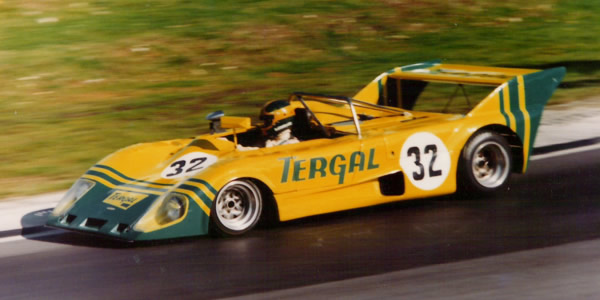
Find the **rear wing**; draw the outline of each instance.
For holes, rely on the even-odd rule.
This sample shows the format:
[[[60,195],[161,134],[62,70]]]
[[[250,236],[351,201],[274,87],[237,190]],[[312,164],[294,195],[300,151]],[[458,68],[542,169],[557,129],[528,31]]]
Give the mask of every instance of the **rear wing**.
[[[526,170],[528,158],[535,139],[544,107],[563,78],[566,72],[565,67],[560,67],[544,70],[444,64],[438,60],[398,67],[381,74],[355,95],[353,98],[375,104],[398,107],[411,110],[428,82],[442,82],[469,85],[484,85],[497,87],[467,114],[468,117],[479,117],[494,123],[504,125],[517,134],[523,144],[524,158],[523,171]]]
[[[401,67],[397,67],[381,74],[355,95],[354,99],[381,105],[394,106],[408,109],[409,104],[415,101],[410,98],[416,98],[420,92],[414,81],[431,82],[442,82],[464,84],[499,86],[521,76],[528,77],[536,73],[553,73],[552,77],[556,79],[556,86],[549,82],[549,86],[553,86],[548,96],[550,96],[566,72],[564,67],[545,70],[494,67],[448,64],[444,64],[437,60],[421,63]]]

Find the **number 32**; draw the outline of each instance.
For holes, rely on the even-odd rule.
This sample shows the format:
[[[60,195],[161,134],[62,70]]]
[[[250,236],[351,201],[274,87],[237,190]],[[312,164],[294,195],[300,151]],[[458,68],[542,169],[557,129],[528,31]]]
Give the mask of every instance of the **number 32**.
[[[217,156],[208,153],[198,152],[191,152],[177,158],[166,167],[162,170],[161,177],[168,179],[173,179],[192,175],[202,170],[207,168],[218,161]]]
[[[413,179],[419,181],[424,179],[426,174],[425,173],[425,168],[421,161],[421,155],[419,147],[410,147],[407,151],[407,156],[414,156],[414,164],[419,168],[419,172],[412,172]],[[425,146],[424,150],[424,154],[432,153],[432,156],[429,165],[428,171],[429,177],[434,177],[442,175],[442,170],[434,170],[434,164],[437,157],[437,146],[433,144],[430,144]]]
[[[174,171],[171,173],[169,173],[164,176],[167,177],[171,177],[176,176],[182,173],[183,172],[187,173],[199,170],[203,167],[201,165],[208,159],[205,157],[200,157],[198,158],[193,159],[188,163],[192,166],[184,170],[187,164],[187,160],[180,160],[176,161],[169,166]]]

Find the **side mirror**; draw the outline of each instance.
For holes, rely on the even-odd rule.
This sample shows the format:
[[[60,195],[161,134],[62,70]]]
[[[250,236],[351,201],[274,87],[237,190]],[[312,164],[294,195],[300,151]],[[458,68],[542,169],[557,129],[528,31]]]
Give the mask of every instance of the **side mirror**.
[[[227,129],[249,129],[252,127],[251,124],[251,118],[247,117],[222,116],[220,119],[221,123],[221,127]]]
[[[229,129],[233,129],[234,141],[235,146],[236,144],[236,151],[238,143],[236,129],[250,129],[251,127],[251,118],[247,117],[234,117],[224,116],[220,118],[221,126],[222,128]]]

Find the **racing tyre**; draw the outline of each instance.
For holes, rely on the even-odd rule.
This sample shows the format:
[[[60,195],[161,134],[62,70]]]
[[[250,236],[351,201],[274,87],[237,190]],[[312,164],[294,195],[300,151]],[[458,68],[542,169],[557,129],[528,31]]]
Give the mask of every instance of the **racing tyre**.
[[[212,205],[210,218],[211,220],[211,233],[221,236],[235,236],[244,234],[253,228],[259,220],[262,212],[263,204],[261,191],[253,182],[245,180],[234,180],[225,185],[218,193],[216,198]]]
[[[480,194],[487,194],[502,188],[507,184],[511,172],[512,158],[510,147],[505,138],[493,132],[487,131],[482,131],[471,137],[463,149],[461,156],[459,168],[459,191],[462,192]]]

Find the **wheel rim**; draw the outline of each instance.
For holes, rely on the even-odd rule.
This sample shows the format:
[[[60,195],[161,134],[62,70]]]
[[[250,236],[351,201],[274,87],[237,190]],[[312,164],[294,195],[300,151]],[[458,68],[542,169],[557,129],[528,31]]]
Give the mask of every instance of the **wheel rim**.
[[[260,192],[254,184],[242,181],[233,181],[223,187],[216,201],[216,212],[219,222],[224,226],[230,230],[237,231],[242,231],[252,227],[256,222],[260,214],[261,202]]]
[[[487,188],[494,188],[502,185],[509,175],[509,157],[507,151],[499,143],[492,141],[487,141],[478,146],[475,151],[472,161],[472,171],[475,179],[478,183]]]

